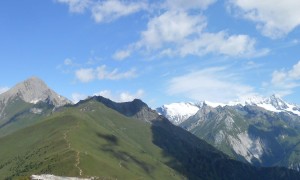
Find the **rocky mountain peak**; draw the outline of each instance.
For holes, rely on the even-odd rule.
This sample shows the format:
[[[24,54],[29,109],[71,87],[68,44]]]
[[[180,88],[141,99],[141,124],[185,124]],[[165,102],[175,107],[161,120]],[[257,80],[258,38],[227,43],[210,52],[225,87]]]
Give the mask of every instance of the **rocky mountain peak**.
[[[57,107],[62,106],[66,104],[71,103],[69,100],[59,95],[48,87],[43,80],[40,79],[36,77],[30,77],[30,78],[24,81],[19,83],[12,88],[6,92],[0,95],[0,101],[5,104],[6,103],[11,99],[18,98],[22,99],[26,102],[35,104],[41,101],[46,102],[53,105]]]
[[[276,109],[281,110],[288,108],[288,105],[278,96],[274,94],[273,95],[266,99],[265,102],[270,104],[274,106]]]

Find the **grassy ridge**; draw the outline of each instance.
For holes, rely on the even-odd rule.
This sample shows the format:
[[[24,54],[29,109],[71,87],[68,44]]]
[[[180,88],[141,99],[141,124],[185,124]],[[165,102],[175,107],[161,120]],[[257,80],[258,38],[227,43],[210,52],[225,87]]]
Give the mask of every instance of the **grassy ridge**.
[[[56,114],[42,122],[13,134],[0,139],[0,143],[1,147],[7,147],[0,149],[0,178],[14,178],[34,174],[49,173],[57,175],[70,176],[80,176],[80,170],[82,170],[81,176],[85,177],[90,176],[125,179],[131,179],[141,177],[144,179],[157,179],[161,178],[168,179],[181,179],[181,176],[170,168],[162,163],[159,159],[163,159],[160,149],[152,144],[151,128],[149,124],[123,116],[99,103],[95,102],[91,102],[76,108],[75,107],[67,108],[62,112]],[[78,160],[78,154],[80,159]]]

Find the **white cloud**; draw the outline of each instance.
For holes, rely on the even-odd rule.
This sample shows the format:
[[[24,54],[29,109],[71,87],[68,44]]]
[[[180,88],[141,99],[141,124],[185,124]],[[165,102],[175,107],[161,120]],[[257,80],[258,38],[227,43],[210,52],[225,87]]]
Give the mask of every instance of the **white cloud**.
[[[86,68],[88,69],[81,68],[83,69],[80,69],[75,72],[76,78],[82,82],[86,83],[94,80],[96,76],[95,75],[95,70],[91,68]]]
[[[83,94],[77,93],[72,93],[71,98],[72,98],[72,102],[75,103],[77,103],[81,100],[83,100],[87,98],[88,96]]]
[[[169,82],[167,91],[169,95],[182,95],[188,98],[198,101],[205,100],[215,102],[228,102],[234,100],[239,99],[250,94],[255,94],[252,87],[241,83],[239,83],[238,75],[232,74],[224,67],[215,67],[213,68],[209,68],[191,72],[187,74],[180,76],[172,78]]]
[[[137,77],[137,74],[135,69],[133,69],[123,72],[119,72],[119,69],[116,68],[110,71],[108,70],[106,65],[103,65],[96,68],[82,68],[76,71],[75,70],[75,75],[78,80],[85,83],[92,81],[96,79],[101,80],[114,80],[127,79],[131,79]]]
[[[0,87],[0,94],[1,94],[9,90],[11,88],[5,87]]]
[[[138,90],[138,91],[132,94],[133,93],[125,92],[117,93],[113,94],[112,92],[108,90],[104,90],[94,94],[95,95],[99,96],[103,96],[104,97],[112,100],[116,102],[126,102],[131,101],[135,99],[139,99],[143,97],[144,93],[145,92],[141,89]]]
[[[290,70],[283,69],[279,70],[275,70],[272,74],[272,78],[271,83],[274,90],[279,92],[283,92],[285,93],[280,93],[278,94],[285,95],[291,94],[293,89],[300,86],[300,81],[299,83],[300,77],[300,61],[298,61],[298,63],[293,66]]]
[[[56,0],[57,2],[67,4],[69,7],[69,11],[75,13],[81,13],[85,11],[89,6],[91,4],[91,0]]]
[[[131,101],[135,99],[139,99],[144,95],[144,91],[140,89],[141,90],[138,90],[135,94],[131,94],[127,92],[124,92],[120,94],[120,101],[126,102],[127,101]]]
[[[113,57],[114,59],[118,60],[122,60],[130,56],[131,54],[131,50],[128,49],[128,50],[119,51],[114,54]]]
[[[205,9],[210,5],[216,2],[216,0],[166,0],[165,5],[168,8],[176,10],[180,10],[197,9]]]
[[[72,59],[68,58],[67,57],[64,61],[64,65],[69,66],[73,65],[73,63]]]
[[[142,32],[142,39],[140,43],[143,46],[147,47],[147,49],[154,49],[159,48],[166,43],[182,43],[188,37],[196,33],[201,32],[204,27],[206,26],[206,22],[204,17],[200,15],[190,16],[185,12],[177,11],[167,11],[159,16],[152,19],[148,22],[147,29],[146,31]]]
[[[98,3],[94,4],[91,10],[92,10],[92,15],[95,21],[99,23],[102,22],[107,22],[112,21],[119,18],[123,16],[126,16],[140,11],[146,9],[147,5],[145,2],[141,1],[131,2],[127,1],[113,0],[108,0],[106,1],[99,1]]]
[[[300,0],[283,0],[285,1],[279,0],[229,0],[230,7],[237,15],[250,20],[257,23],[257,28],[266,36],[273,38],[278,38],[282,37],[287,34],[300,25],[300,13],[299,9],[300,5]]]
[[[160,15],[151,19],[148,23],[146,30],[141,33],[141,39],[133,45],[130,45],[127,50],[131,52],[133,50],[137,51],[140,50],[145,50],[154,54],[158,54],[160,56],[179,56],[184,57],[189,55],[202,56],[209,54],[214,54],[235,57],[256,57],[265,55],[270,51],[267,49],[256,50],[256,40],[246,35],[241,34],[231,35],[224,31],[222,31],[215,33],[210,33],[206,31],[207,22],[204,16],[197,14],[192,14],[192,15],[185,11],[166,11]]]
[[[56,2],[67,4],[69,7],[69,11],[73,13],[82,13],[87,10],[91,11],[91,15],[94,20],[99,23],[105,22],[109,22],[117,19],[121,17],[136,13],[142,10],[146,10],[148,5],[145,1],[134,1],[112,0],[104,0],[100,1],[94,0],[56,0]]]

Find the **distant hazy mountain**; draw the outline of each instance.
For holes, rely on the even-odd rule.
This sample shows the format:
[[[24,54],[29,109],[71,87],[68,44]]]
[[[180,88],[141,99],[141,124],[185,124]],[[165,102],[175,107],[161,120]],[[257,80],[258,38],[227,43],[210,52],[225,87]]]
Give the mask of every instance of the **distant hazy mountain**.
[[[276,112],[287,112],[295,114],[300,116],[300,108],[299,106],[294,104],[288,103],[283,100],[278,96],[274,95],[273,95],[269,97],[264,97],[256,96],[248,98],[244,100],[242,100],[230,102],[226,104],[221,103],[217,103],[205,102],[207,104],[213,107],[222,106],[222,107],[227,106],[243,105],[242,106],[248,105],[257,106],[269,111]]]
[[[117,103],[102,97],[92,97],[73,105],[69,104],[53,110],[53,108],[61,103],[53,103],[54,97],[43,99],[45,93],[50,91],[38,92],[34,84],[20,93],[8,99],[5,109],[5,118],[9,117],[14,114],[7,122],[1,125],[0,134],[8,127],[15,127],[10,133],[0,136],[0,179],[27,179],[32,175],[50,174],[58,176],[80,177],[84,178],[91,177],[98,179],[200,179],[277,179],[296,179],[300,177],[300,173],[284,168],[259,168],[234,160],[209,144],[183,129],[172,124],[168,120],[151,109],[143,102],[137,99],[131,102]],[[32,90],[34,95],[28,95]]]
[[[36,77],[32,77],[20,83],[15,86],[6,92],[2,94],[0,94],[0,100],[1,104],[5,105],[9,100],[12,100],[16,98],[19,98],[25,102],[35,104],[39,102],[46,102],[55,106],[56,107],[62,106],[66,104],[71,103],[69,100],[59,95],[48,87],[42,80]]]
[[[278,165],[288,167],[293,169],[300,170],[300,126],[299,107],[295,105],[286,102],[274,95],[268,98],[250,98],[245,101],[233,102],[225,104],[205,102],[200,108],[198,112],[190,117],[179,125],[201,138],[205,140],[223,152],[236,159],[253,164],[257,166],[274,166]]]

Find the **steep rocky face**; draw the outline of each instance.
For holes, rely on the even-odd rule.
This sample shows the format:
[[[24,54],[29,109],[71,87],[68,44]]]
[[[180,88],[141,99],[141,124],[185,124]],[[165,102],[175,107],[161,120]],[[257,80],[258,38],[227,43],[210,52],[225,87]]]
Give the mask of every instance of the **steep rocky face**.
[[[69,100],[59,95],[48,87],[43,81],[36,77],[32,77],[20,83],[15,86],[6,92],[0,95],[0,101],[2,105],[4,105],[10,100],[17,98],[19,98],[28,103],[36,104],[37,103],[41,101],[46,102],[55,106],[56,107],[62,106],[71,103]]]
[[[276,112],[268,111],[261,107],[248,105],[244,106],[240,105],[234,106],[219,106],[214,108],[206,105],[204,105],[196,114],[179,125],[184,128],[218,148],[218,149],[235,158],[258,166],[270,166],[279,165],[299,170],[300,158],[299,153],[300,147],[298,143],[300,139],[300,119],[297,115],[286,112]],[[279,101],[277,104],[282,105]]]

